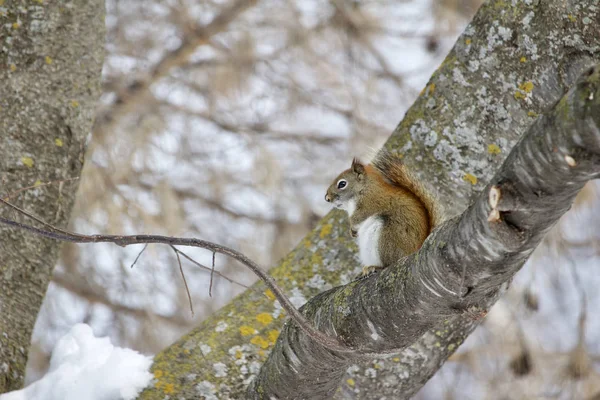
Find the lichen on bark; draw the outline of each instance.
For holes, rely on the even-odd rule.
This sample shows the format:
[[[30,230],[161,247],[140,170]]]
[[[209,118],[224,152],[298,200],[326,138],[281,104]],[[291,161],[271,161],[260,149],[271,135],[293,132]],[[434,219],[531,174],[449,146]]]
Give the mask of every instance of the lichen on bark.
[[[0,196],[5,196],[15,191],[38,183],[78,177],[82,168],[86,137],[90,132],[96,102],[100,93],[100,82],[104,42],[104,2],[99,0],[58,2],[5,0],[0,6],[0,139]],[[2,226],[0,230],[0,393],[22,387],[32,330],[58,255],[60,243]],[[77,186],[76,181],[33,188],[16,196],[11,201],[57,226],[66,226]]]

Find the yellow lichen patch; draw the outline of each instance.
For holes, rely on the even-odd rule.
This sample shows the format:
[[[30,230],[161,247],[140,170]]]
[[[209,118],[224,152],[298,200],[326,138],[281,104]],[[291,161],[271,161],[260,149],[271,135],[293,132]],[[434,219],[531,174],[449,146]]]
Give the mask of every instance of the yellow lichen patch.
[[[400,358],[399,357],[395,357],[391,360],[395,362],[400,362]]]
[[[466,40],[465,38],[465,43],[466,45],[470,45],[472,43],[472,39],[471,38],[467,38]]]
[[[518,86],[518,89],[514,94],[515,99],[520,100],[524,99],[526,98],[528,93],[531,93],[534,87],[534,84],[530,81],[526,81]]]
[[[520,62],[523,63],[525,63],[527,60],[528,59],[524,56],[520,58]]]
[[[423,87],[423,88],[419,94],[419,96],[421,96],[426,92],[427,86]]]
[[[276,298],[273,292],[269,289],[267,289],[264,293],[268,299],[272,301],[276,299]]]
[[[530,111],[526,114],[530,117],[534,118],[538,117],[538,114],[537,113],[533,111]]]
[[[239,360],[240,359],[243,357],[243,353],[239,350],[238,349],[235,353],[235,358]]]
[[[34,182],[34,186],[38,186],[42,184],[41,180],[37,179],[39,180],[37,180]]]
[[[55,145],[59,147],[62,147],[64,144],[62,140],[63,139],[57,138],[54,141]]]
[[[34,160],[30,157],[22,157],[21,160],[22,163],[29,168],[32,168],[34,164]]]
[[[449,344],[448,346],[448,350],[451,351],[453,351],[456,346],[453,344]]]
[[[175,385],[172,383],[167,383],[159,381],[154,384],[156,389],[161,390],[166,394],[173,394],[175,391]]]
[[[165,373],[161,370],[155,370],[154,372],[154,376],[156,379],[160,379],[164,374]]]
[[[568,18],[571,22],[575,22],[576,21],[576,17],[571,14],[570,14],[567,16]]]
[[[273,317],[268,313],[261,313],[256,316],[256,318],[261,324],[266,325],[270,324],[273,320]]]
[[[319,253],[315,252],[314,252],[311,257],[311,264],[315,264],[320,265],[322,264],[322,257]]]
[[[11,64],[10,67],[11,72],[15,72],[17,68],[15,64]]]
[[[170,394],[174,393],[174,384],[170,383],[166,384],[165,384],[162,389],[165,394]]]
[[[269,341],[264,338],[261,336],[256,336],[252,338],[250,342],[251,343],[265,349],[269,347]]]
[[[72,100],[71,102],[71,106],[74,108],[78,108],[79,106],[79,102],[75,100]]]
[[[240,332],[242,336],[248,336],[253,334],[256,333],[255,329],[249,326],[244,326],[246,325],[239,327]]]
[[[332,228],[333,228],[332,224],[324,224],[323,227],[322,227],[319,235],[321,239],[322,239],[327,236],[332,232]]]
[[[463,176],[463,178],[464,180],[469,182],[473,185],[475,185],[477,182],[477,177],[469,173],[468,173]]]
[[[279,331],[275,330],[272,330],[268,332],[268,337],[270,341],[270,342],[275,343],[279,335]]]
[[[52,64],[53,60],[50,56],[46,56],[45,59],[45,63],[49,65]]]
[[[533,90],[534,86],[534,85],[531,81],[527,81],[519,85],[519,89],[525,92],[525,93],[529,93]]]
[[[355,380],[351,378],[348,378],[350,379],[346,379],[348,380],[346,381],[348,385],[354,387],[355,385]]]
[[[20,23],[16,22],[12,24],[12,28],[14,29],[18,29],[20,27]]]
[[[428,93],[429,95],[433,95],[434,92],[436,87],[435,83],[433,83],[429,85],[428,89]]]
[[[491,154],[496,155],[501,153],[501,150],[499,146],[495,144],[489,144],[488,147],[488,153]]]

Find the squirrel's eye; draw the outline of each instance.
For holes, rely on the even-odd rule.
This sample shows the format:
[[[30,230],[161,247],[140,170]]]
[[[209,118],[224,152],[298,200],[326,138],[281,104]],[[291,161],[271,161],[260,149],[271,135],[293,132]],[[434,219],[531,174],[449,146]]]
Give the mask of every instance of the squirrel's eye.
[[[347,181],[343,179],[339,181],[338,180],[337,188],[340,189],[344,189],[347,185]]]

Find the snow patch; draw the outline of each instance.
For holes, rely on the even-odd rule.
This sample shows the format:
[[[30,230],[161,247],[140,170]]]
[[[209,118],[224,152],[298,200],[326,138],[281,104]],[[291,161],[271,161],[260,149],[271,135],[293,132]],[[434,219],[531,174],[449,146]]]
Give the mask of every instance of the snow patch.
[[[108,337],[100,338],[95,337],[90,327],[86,324],[76,324],[69,332],[58,341],[52,353],[49,371],[43,378],[20,390],[11,392],[0,396],[0,400],[77,400],[81,399],[92,400],[133,400],[149,384],[154,376],[148,371],[152,363],[152,357],[146,356],[130,349],[113,346]]]

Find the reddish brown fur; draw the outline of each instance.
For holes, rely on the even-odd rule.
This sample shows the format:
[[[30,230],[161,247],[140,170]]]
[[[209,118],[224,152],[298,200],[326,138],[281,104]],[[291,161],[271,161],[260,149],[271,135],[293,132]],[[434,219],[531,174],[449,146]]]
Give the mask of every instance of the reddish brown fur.
[[[379,217],[383,223],[379,241],[379,253],[383,266],[386,267],[403,257],[417,251],[431,232],[441,220],[441,214],[435,200],[416,179],[414,179],[399,159],[382,150],[371,165],[363,165],[355,160],[351,168],[339,175],[327,191],[330,202],[339,199],[346,202],[350,200],[356,202],[356,209],[350,217],[351,228],[356,231],[358,226],[368,218],[374,216]],[[335,188],[339,179],[347,179],[349,187],[343,190]]]

